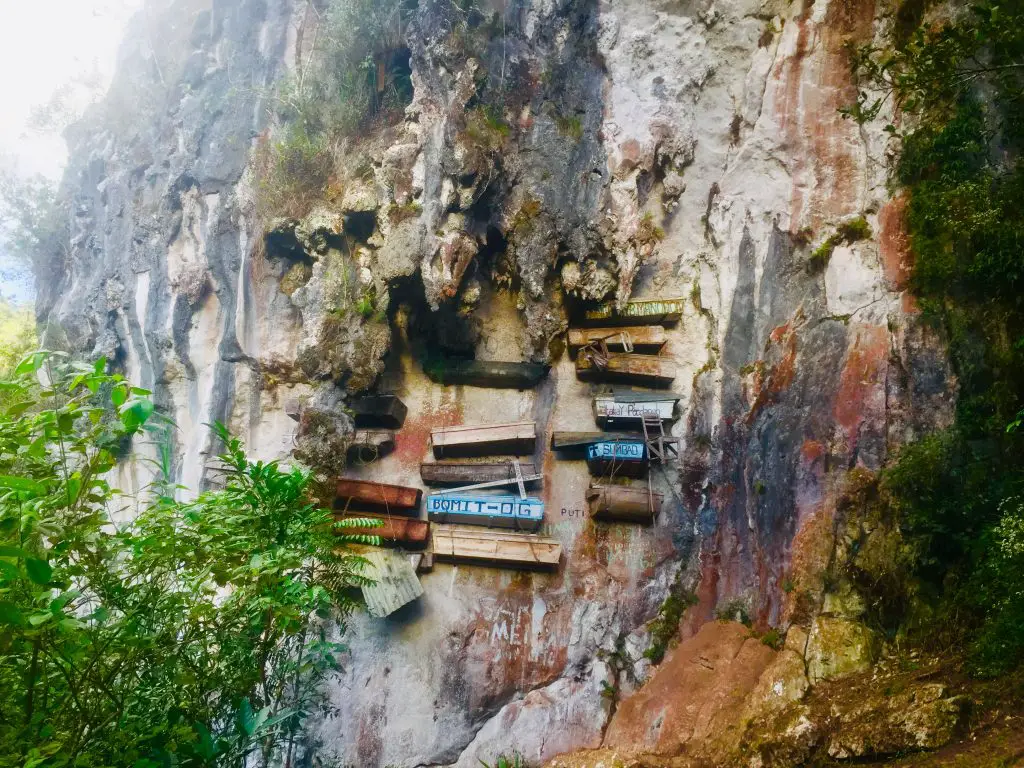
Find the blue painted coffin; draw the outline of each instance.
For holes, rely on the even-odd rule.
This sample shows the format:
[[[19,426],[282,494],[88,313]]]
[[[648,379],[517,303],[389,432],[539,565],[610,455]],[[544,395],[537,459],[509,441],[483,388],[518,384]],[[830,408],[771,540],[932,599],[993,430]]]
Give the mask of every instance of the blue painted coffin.
[[[464,523],[535,531],[540,528],[544,520],[544,505],[542,501],[533,497],[522,498],[510,495],[456,494],[428,494],[426,501],[428,519],[444,523]]]
[[[591,474],[604,477],[610,476],[639,477],[645,476],[648,469],[646,445],[641,441],[621,440],[619,441],[605,441],[592,444],[587,447],[587,464]]]

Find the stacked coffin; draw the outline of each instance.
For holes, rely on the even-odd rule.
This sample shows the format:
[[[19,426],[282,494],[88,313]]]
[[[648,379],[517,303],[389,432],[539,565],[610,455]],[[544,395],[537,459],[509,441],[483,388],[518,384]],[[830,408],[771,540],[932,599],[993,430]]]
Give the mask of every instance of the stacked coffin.
[[[679,396],[670,393],[630,390],[599,393],[593,399],[594,418],[602,432],[554,432],[551,446],[558,452],[584,453],[590,473],[601,480],[590,485],[586,498],[592,518],[652,523],[664,499],[650,487],[649,467],[652,462],[662,461],[676,449],[676,439],[669,434]],[[680,319],[685,303],[682,299],[627,302],[623,307],[607,304],[585,311],[580,319],[581,327],[570,328],[568,335],[569,350],[576,355],[576,370],[579,380],[598,382],[623,383],[659,389],[671,386],[676,374],[674,361],[660,353],[668,338],[663,324],[672,324]],[[625,485],[615,482],[620,479],[649,477],[645,487]]]
[[[493,460],[497,455],[514,456],[533,454],[536,444],[536,425],[532,422],[512,422],[503,424],[449,427],[433,430],[431,436],[435,461],[421,464],[421,476],[425,484],[455,487],[429,494],[426,499],[427,516],[434,523],[433,542],[434,556],[442,560],[483,562],[490,564],[546,567],[557,566],[561,549],[558,541],[529,533],[538,531],[544,523],[544,504],[540,499],[526,495],[526,486],[540,482],[541,476],[535,464],[511,458]],[[510,487],[519,493],[507,493]]]

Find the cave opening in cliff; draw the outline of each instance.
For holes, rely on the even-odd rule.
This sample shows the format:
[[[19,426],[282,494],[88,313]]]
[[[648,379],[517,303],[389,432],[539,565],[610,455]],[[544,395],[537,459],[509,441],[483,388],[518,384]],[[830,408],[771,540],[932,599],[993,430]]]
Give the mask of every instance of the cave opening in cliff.
[[[344,221],[344,231],[346,236],[355,241],[360,242],[366,242],[372,235],[377,226],[376,211],[353,211],[345,214]]]
[[[383,116],[388,123],[402,119],[405,109],[412,101],[413,93],[411,55],[411,50],[404,45],[377,53],[374,57],[374,68],[371,76],[374,80],[371,110],[373,116]]]

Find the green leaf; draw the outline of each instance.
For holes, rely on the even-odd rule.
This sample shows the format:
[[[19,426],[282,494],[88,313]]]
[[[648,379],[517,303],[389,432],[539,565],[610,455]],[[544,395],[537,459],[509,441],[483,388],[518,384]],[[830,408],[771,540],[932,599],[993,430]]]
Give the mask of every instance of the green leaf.
[[[37,613],[30,616],[28,620],[29,624],[34,627],[37,627],[49,621],[53,616],[52,614],[47,612],[48,613]]]
[[[46,485],[31,479],[17,476],[0,475],[0,488],[5,488],[35,495],[43,495],[46,491]]]
[[[48,584],[52,577],[52,568],[46,560],[31,557],[26,559],[26,571],[33,582],[42,585]]]
[[[9,406],[6,410],[6,414],[12,417],[16,417],[22,414],[28,408],[33,405],[35,401],[29,400],[17,402]]]
[[[31,556],[24,549],[9,545],[0,545],[0,557],[17,558],[22,558]]]
[[[14,603],[7,601],[0,601],[0,625],[7,625],[20,626],[24,624],[25,620],[23,615]]]
[[[122,423],[127,430],[131,432],[135,431],[145,423],[153,413],[154,407],[152,401],[144,398],[130,400],[121,410],[120,416]]]
[[[112,388],[111,393],[111,400],[114,406],[120,408],[127,400],[129,392],[128,384],[122,383]]]
[[[0,560],[0,575],[12,581],[16,580],[20,580],[21,576],[20,572],[16,565],[5,560]]]
[[[39,370],[49,354],[41,351],[32,353],[21,361],[14,371],[14,375],[17,376],[35,372]]]

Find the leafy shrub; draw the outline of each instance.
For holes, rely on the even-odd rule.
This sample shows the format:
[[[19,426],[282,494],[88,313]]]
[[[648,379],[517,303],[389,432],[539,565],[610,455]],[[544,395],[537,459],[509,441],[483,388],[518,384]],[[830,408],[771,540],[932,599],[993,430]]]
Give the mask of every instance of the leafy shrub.
[[[220,458],[218,487],[187,503],[174,499],[175,488],[164,478],[155,485],[152,498],[127,499],[108,484],[119,448],[158,421],[148,393],[105,371],[105,360],[88,367],[50,353],[35,353],[22,362],[2,388],[15,396],[0,418],[0,764],[74,766],[236,765],[292,761],[299,727],[316,701],[319,682],[336,667],[340,647],[331,626],[355,607],[348,588],[365,583],[361,559],[335,548],[350,541],[373,542],[374,537],[335,536],[332,515],[306,502],[307,473],[247,459],[240,442],[218,425],[216,434],[226,447]],[[127,522],[111,513],[129,508],[139,504],[142,512]]]
[[[892,45],[883,51],[871,44],[850,49],[852,68],[861,85],[857,103],[843,111],[860,122],[875,119],[889,104],[914,117],[905,133],[885,127],[902,144],[895,179],[908,193],[907,222],[914,261],[911,283],[928,320],[944,329],[959,387],[955,427],[904,448],[882,477],[883,500],[897,513],[900,527],[918,554],[911,569],[932,596],[937,616],[929,631],[934,636],[952,624],[965,640],[975,671],[989,673],[1009,669],[1024,660],[1021,637],[1024,613],[1017,597],[1024,591],[1024,576],[1019,559],[1005,552],[1001,543],[1011,536],[1020,507],[1015,498],[1024,477],[1024,458],[1019,439],[1003,429],[1024,404],[1024,318],[1020,298],[1024,283],[1024,212],[1019,204],[1024,187],[1024,95],[1017,75],[1024,55],[1024,7],[983,0],[964,13],[951,14],[943,20],[925,19],[925,2],[906,2],[897,15]]]

